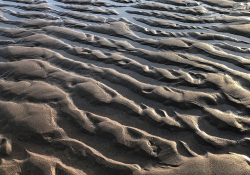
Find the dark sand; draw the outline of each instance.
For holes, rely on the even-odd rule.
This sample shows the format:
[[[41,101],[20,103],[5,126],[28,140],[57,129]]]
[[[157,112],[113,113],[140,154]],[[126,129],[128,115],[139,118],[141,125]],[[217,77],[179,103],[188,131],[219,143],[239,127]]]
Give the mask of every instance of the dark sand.
[[[167,175],[250,175],[250,73],[250,3],[240,0],[62,0],[0,0],[0,175]]]

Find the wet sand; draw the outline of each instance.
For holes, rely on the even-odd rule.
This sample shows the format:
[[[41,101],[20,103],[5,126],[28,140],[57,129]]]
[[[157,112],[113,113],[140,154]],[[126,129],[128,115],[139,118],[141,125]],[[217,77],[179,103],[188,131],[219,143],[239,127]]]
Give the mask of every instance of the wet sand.
[[[249,115],[250,109],[250,4],[240,0],[145,0],[141,1],[133,0],[0,0],[0,136],[0,175],[16,174],[62,175],[196,175],[206,174],[211,175],[245,175],[250,174],[250,120]]]

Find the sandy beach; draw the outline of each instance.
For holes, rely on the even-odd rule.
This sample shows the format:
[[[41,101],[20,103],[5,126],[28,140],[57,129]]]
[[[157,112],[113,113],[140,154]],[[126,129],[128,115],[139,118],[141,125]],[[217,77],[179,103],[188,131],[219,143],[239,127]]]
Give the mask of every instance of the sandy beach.
[[[250,174],[250,41],[250,3],[242,0],[0,0],[0,175],[246,175]]]

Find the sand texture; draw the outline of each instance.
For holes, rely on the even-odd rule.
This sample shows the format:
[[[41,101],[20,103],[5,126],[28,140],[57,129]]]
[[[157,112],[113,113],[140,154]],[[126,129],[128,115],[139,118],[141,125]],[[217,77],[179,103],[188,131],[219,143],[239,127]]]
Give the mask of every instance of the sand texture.
[[[250,2],[239,0],[0,0],[0,175],[179,175],[246,175],[250,174],[250,23]]]

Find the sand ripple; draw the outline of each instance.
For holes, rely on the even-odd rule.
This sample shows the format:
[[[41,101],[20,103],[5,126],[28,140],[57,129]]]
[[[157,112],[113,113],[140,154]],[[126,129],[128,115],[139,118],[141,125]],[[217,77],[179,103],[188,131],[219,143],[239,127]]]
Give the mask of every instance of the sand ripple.
[[[0,0],[0,138],[0,175],[14,174],[69,175],[160,175],[197,174],[220,175],[225,174],[243,175],[250,174],[250,154],[248,148],[250,144],[250,121],[249,117],[250,105],[250,59],[248,55],[250,51],[250,4],[245,1],[221,0],[223,1],[207,0],[92,0]]]

